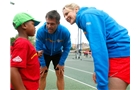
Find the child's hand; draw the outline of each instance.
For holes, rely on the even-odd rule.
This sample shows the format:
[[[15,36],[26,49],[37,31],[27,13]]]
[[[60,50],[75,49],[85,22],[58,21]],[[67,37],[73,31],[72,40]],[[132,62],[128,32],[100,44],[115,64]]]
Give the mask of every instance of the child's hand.
[[[37,51],[38,55],[38,57],[41,57],[43,54],[43,50],[39,50],[41,51]]]

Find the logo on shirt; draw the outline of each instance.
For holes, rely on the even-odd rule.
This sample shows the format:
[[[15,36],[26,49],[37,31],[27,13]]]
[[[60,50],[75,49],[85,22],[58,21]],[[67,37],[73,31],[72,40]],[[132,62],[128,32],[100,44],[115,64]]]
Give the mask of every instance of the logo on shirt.
[[[21,62],[23,60],[18,56],[12,59],[14,62]]]

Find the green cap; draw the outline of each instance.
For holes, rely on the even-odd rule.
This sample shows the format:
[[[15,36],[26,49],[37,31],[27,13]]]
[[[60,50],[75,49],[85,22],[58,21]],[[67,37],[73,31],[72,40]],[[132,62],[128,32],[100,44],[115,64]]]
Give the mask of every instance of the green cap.
[[[13,21],[15,30],[16,28],[17,30],[17,26],[18,27],[24,23],[28,21],[33,20],[35,24],[36,27],[40,22],[36,20],[31,16],[29,14],[22,12],[24,13],[19,13],[15,15]]]

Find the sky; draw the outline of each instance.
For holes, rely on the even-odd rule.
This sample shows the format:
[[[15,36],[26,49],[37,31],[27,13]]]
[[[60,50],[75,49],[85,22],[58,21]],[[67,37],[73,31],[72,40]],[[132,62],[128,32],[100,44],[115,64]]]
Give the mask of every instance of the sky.
[[[7,90],[10,88],[6,86],[10,83],[10,74],[9,67],[10,69],[10,64],[9,59],[10,61],[10,54],[9,56],[10,48],[6,48],[10,46],[10,37],[14,37],[17,33],[17,31],[13,28],[12,24],[12,20],[14,15],[19,12],[26,12],[30,13],[33,17],[42,22],[35,28],[37,28],[42,25],[43,22],[45,22],[45,16],[48,11],[52,10],[56,10],[60,13],[61,17],[61,19],[60,23],[64,25],[70,30],[71,34],[71,38],[73,43],[78,42],[76,41],[77,37],[78,27],[74,24],[75,25],[71,25],[67,22],[65,20],[62,14],[62,9],[65,4],[72,3],[76,3],[80,5],[78,6],[87,6],[91,7],[92,6],[102,10],[106,12],[111,16],[121,25],[127,28],[130,36],[131,45],[130,49],[131,53],[131,61],[130,59],[131,68],[130,73],[131,71],[131,75],[130,82],[131,80],[130,90],[140,90],[139,84],[140,74],[139,70],[140,66],[140,18],[140,9],[139,0],[10,0],[16,3],[14,4],[16,5],[11,5],[9,0],[1,0],[0,3],[0,12],[1,10],[0,19],[0,42],[0,61],[1,59],[0,68],[1,73],[0,76],[0,89],[3,88],[3,90]],[[87,42],[87,41],[84,35],[82,35],[82,42]]]
[[[76,43],[78,42],[77,37],[78,39],[78,28],[76,24],[72,25],[71,25],[67,22],[66,21],[63,16],[62,11],[63,6],[69,3],[73,3],[71,2],[77,3],[80,7],[84,6],[88,6],[90,7],[92,6],[97,8],[98,9],[104,10],[106,12],[115,19],[118,23],[127,28],[130,34],[131,31],[133,27],[131,26],[132,22],[127,22],[131,20],[130,16],[131,18],[130,10],[132,10],[131,5],[132,1],[126,0],[81,0],[83,1],[77,0],[10,0],[16,4],[14,5],[10,5],[10,8],[12,12],[10,12],[11,16],[10,14],[11,23],[15,14],[19,12],[26,12],[30,14],[36,19],[42,22],[36,27],[36,31],[45,21],[45,16],[48,11],[53,10],[57,10],[61,16],[61,18],[60,23],[67,27],[69,30],[71,34],[71,39],[72,43]],[[17,31],[13,28],[12,23],[10,29],[13,29],[10,33],[10,37],[14,37],[17,33]],[[84,42],[88,43],[88,42],[83,33],[82,34],[82,42]]]

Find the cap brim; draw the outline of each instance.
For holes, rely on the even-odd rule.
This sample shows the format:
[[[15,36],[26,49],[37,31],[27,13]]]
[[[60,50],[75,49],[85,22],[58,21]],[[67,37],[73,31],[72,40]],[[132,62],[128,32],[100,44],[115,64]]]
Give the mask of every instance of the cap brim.
[[[40,22],[41,21],[34,20],[34,25],[37,26]]]

